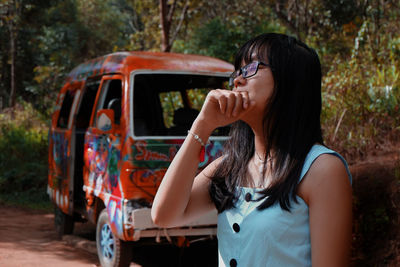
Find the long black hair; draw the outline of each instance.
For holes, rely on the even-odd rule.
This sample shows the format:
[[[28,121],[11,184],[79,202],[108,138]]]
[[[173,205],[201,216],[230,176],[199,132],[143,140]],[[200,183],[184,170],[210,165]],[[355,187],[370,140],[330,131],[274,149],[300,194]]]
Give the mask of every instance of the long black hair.
[[[297,202],[296,196],[299,179],[305,159],[312,146],[316,143],[323,144],[320,121],[321,105],[321,66],[317,53],[306,45],[292,37],[283,34],[267,33],[256,37],[250,40],[241,47],[235,58],[235,70],[239,69],[243,63],[247,64],[254,60],[258,60],[270,64],[274,82],[274,87],[272,95],[266,103],[263,118],[263,131],[266,147],[264,163],[264,173],[269,156],[273,150],[273,163],[271,171],[272,181],[269,187],[261,190],[264,199],[257,209],[265,209],[279,202],[282,209],[290,211],[292,200]],[[247,165],[255,153],[254,142],[254,134],[251,128],[243,121],[237,121],[232,126],[229,139],[225,146],[224,157],[211,178],[210,195],[219,212],[234,207],[238,197],[240,186],[246,184],[248,174]]]

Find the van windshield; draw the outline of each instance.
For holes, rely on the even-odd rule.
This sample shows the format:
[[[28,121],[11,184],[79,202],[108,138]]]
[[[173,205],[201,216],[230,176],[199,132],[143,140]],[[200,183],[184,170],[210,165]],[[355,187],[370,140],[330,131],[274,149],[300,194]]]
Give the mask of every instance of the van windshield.
[[[194,120],[197,116],[209,91],[217,88],[228,89],[228,77],[206,75],[166,73],[146,73],[134,75],[133,96],[133,131],[135,136],[186,136]],[[227,136],[229,131],[229,127],[222,127],[214,131],[213,136]]]

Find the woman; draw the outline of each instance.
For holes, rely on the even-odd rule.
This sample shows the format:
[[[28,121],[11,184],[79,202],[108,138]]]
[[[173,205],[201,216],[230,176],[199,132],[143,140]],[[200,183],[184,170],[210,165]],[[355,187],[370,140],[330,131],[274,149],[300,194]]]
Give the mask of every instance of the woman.
[[[241,47],[235,58],[235,72],[230,76],[234,90],[213,90],[208,94],[202,110],[194,122],[184,143],[167,171],[153,203],[152,216],[155,223],[163,227],[170,227],[185,224],[216,208],[218,213],[219,266],[348,266],[351,241],[352,203],[351,176],[345,161],[339,154],[323,146],[320,122],[321,102],[321,69],[319,59],[315,51],[296,39],[280,34],[263,34],[249,41]],[[226,145],[224,155],[213,162],[196,176],[199,154],[214,129],[233,122],[230,139]]]

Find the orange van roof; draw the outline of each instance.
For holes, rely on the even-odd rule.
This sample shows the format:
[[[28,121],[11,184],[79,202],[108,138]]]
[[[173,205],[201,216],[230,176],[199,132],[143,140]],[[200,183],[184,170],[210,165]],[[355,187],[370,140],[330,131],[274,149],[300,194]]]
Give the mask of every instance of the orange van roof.
[[[84,80],[89,77],[95,76],[108,73],[121,73],[128,74],[132,71],[137,69],[156,70],[190,71],[201,73],[208,72],[206,73],[219,72],[233,72],[233,65],[222,60],[206,56],[185,54],[154,52],[136,51],[134,52],[119,52],[110,54],[87,61],[81,64],[72,70],[67,77],[67,82],[76,82]]]

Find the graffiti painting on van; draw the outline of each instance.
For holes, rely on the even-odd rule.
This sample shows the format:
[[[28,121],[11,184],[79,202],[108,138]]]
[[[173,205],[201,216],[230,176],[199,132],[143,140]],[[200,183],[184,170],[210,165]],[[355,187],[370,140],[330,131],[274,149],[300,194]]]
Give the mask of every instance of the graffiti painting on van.
[[[87,172],[84,173],[84,185],[86,193],[86,200],[88,204],[87,209],[88,213],[92,212],[92,206],[96,197],[99,197],[105,200],[104,203],[109,212],[111,227],[121,236],[123,231],[122,224],[122,201],[124,197],[118,177],[119,178],[121,157],[120,138],[116,137],[112,140],[104,135],[99,135],[88,132],[85,136],[85,159]]]

